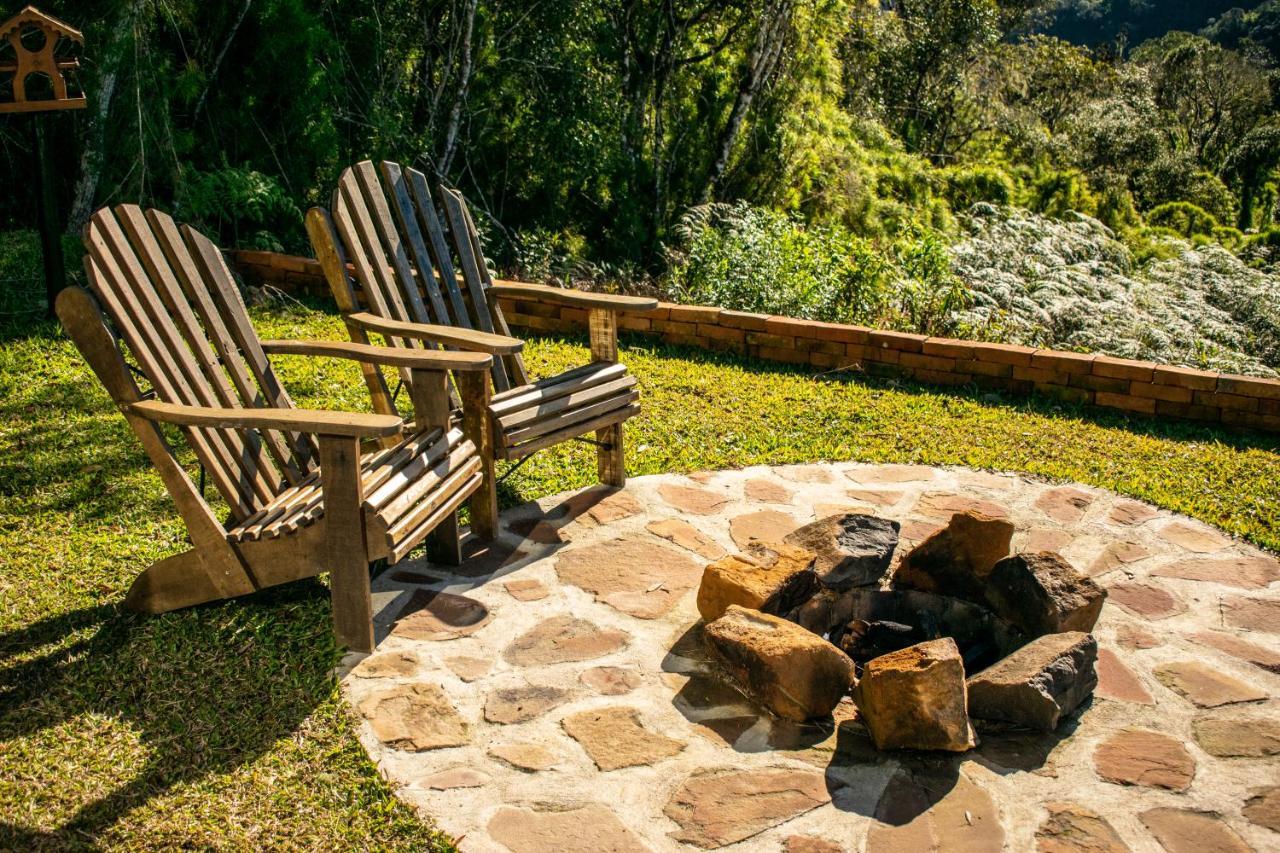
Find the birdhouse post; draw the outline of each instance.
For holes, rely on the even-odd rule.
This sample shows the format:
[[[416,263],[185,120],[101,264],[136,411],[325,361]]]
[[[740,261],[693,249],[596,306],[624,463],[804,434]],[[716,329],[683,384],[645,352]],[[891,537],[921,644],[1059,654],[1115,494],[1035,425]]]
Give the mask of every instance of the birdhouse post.
[[[0,26],[0,114],[32,114],[38,177],[37,199],[46,289],[47,311],[52,314],[55,297],[67,282],[61,244],[62,227],[57,205],[56,168],[49,149],[48,112],[83,109],[87,102],[75,76],[80,64],[74,53],[83,46],[84,39],[79,31],[30,5]]]

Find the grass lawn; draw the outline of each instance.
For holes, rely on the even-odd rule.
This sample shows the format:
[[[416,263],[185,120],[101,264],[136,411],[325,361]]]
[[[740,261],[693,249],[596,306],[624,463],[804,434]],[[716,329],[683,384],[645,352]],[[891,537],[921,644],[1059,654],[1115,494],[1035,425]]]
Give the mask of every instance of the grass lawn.
[[[0,849],[124,848],[447,848],[448,844],[395,800],[364,756],[329,672],[338,657],[329,636],[328,594],[319,582],[299,583],[231,603],[145,619],[118,607],[131,580],[149,562],[184,548],[184,529],[140,447],[68,341],[51,324],[0,331]],[[642,383],[645,413],[627,427],[631,473],[832,460],[900,461],[1018,471],[1109,488],[1203,519],[1272,549],[1280,548],[1280,505],[1274,485],[1280,466],[1280,438],[1085,411],[1042,400],[1012,400],[841,376],[826,376],[625,338],[623,356]],[[593,449],[573,444],[539,455],[508,481],[502,498],[507,505],[594,482]],[[300,406],[368,408],[353,365],[289,358],[277,362]],[[296,307],[255,310],[255,322],[266,337],[344,337],[335,315]],[[543,375],[581,361],[582,341],[533,339],[525,352],[531,371]]]

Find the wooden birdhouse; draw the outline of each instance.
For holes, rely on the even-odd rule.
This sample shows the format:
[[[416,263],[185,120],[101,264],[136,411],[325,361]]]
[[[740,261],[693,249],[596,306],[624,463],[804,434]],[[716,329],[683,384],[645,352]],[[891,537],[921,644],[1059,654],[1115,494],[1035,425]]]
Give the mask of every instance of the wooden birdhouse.
[[[74,77],[80,62],[72,53],[83,46],[84,39],[79,31],[32,6],[28,6],[0,26],[0,113],[24,113],[85,108],[87,100]]]

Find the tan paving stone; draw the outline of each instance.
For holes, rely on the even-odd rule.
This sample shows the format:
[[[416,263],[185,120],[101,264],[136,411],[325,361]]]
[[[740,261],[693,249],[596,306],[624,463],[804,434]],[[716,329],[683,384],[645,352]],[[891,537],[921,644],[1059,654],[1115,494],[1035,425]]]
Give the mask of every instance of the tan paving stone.
[[[671,484],[665,484],[659,487],[658,492],[665,501],[681,511],[695,515],[715,515],[730,501],[729,496],[719,491],[705,488],[689,487]]]
[[[789,534],[800,527],[800,523],[792,515],[774,510],[762,510],[733,517],[730,523],[730,536],[739,548],[745,548],[753,542],[780,542]]]
[[[1143,524],[1157,517],[1159,513],[1155,508],[1143,503],[1127,500],[1121,500],[1116,503],[1108,516],[1109,520],[1116,524],[1127,526],[1135,526]]]
[[[616,706],[580,712],[566,717],[562,722],[564,730],[581,745],[600,770],[607,771],[643,765],[650,765],[677,754],[685,748],[685,743],[649,730],[642,724],[637,710],[629,707]]]
[[[1223,673],[1215,668],[1197,661],[1181,661],[1164,664],[1155,668],[1154,675],[1164,685],[1200,707],[1209,708],[1230,704],[1260,701],[1267,698],[1266,692]]]
[[[521,723],[536,718],[570,700],[571,696],[570,691],[557,687],[544,685],[528,686],[497,689],[487,695],[484,706],[484,719],[489,722],[506,725]]]
[[[530,743],[509,743],[492,746],[488,751],[489,755],[519,770],[532,773],[549,769],[559,763],[558,757],[550,751],[539,745]]]
[[[1234,634],[1222,631],[1199,631],[1190,636],[1195,641],[1274,673],[1280,674],[1280,652],[1269,649]]]
[[[523,853],[639,853],[650,850],[640,837],[622,823],[615,814],[603,805],[592,804],[582,807],[563,810],[542,810],[501,806],[488,823],[487,830],[491,837],[511,850]]]
[[[1215,813],[1173,808],[1156,808],[1140,813],[1139,818],[1167,853],[1254,853],[1253,849]]]
[[[600,666],[583,671],[579,677],[579,681],[602,695],[614,696],[627,694],[639,687],[642,682],[640,674],[634,670],[611,666]]]
[[[1072,487],[1058,487],[1045,492],[1035,501],[1035,507],[1054,520],[1066,524],[1074,524],[1082,519],[1093,501],[1093,495]]]
[[[744,494],[749,500],[761,503],[789,504],[794,496],[792,491],[774,480],[763,478],[754,478],[744,483]]]
[[[1250,790],[1250,795],[1243,806],[1242,813],[1249,822],[1280,834],[1280,784]]]
[[[1037,853],[1128,853],[1130,849],[1107,820],[1096,813],[1082,806],[1066,803],[1046,803],[1045,807],[1049,815],[1036,832]]]
[[[1143,730],[1125,730],[1112,736],[1094,751],[1094,764],[1098,775],[1106,781],[1117,784],[1161,788],[1180,792],[1189,789],[1196,772],[1195,760],[1179,741],[1165,734]]]
[[[763,831],[827,803],[830,799],[822,772],[780,769],[743,770],[733,769],[704,771],[685,780],[674,792],[663,812],[681,827],[673,838],[706,849],[712,849],[745,840]]]
[[[1162,527],[1157,534],[1163,539],[1189,551],[1197,553],[1212,553],[1222,550],[1231,544],[1231,539],[1202,524],[1176,520]]]
[[[1099,683],[1094,694],[1101,698],[1145,705],[1155,705],[1154,699],[1138,678],[1111,649],[1101,648],[1098,653],[1096,668]]]
[[[549,591],[543,583],[535,579],[516,579],[505,581],[503,585],[505,590],[515,599],[526,602],[540,600],[549,596]]]
[[[413,751],[423,751],[464,745],[469,742],[468,727],[441,688],[434,684],[414,683],[401,685],[374,693],[360,702],[359,709],[370,724],[375,735],[384,743],[395,748]]]
[[[1214,583],[1252,590],[1263,589],[1280,579],[1280,563],[1269,557],[1231,557],[1222,559],[1202,558],[1184,560],[1170,565],[1158,567],[1150,572],[1154,576]]]
[[[1126,581],[1106,585],[1109,595],[1108,600],[1139,616],[1158,621],[1186,611],[1186,605],[1172,593],[1152,583]]]
[[[1229,626],[1269,634],[1280,634],[1280,598],[1267,599],[1252,597],[1232,596],[1223,599],[1222,612],[1225,623]]]
[[[649,532],[709,560],[715,560],[726,555],[727,551],[710,537],[698,530],[686,521],[679,519],[664,519],[649,522],[646,528]]]
[[[1263,758],[1280,754],[1280,718],[1262,709],[1252,709],[1249,713],[1233,709],[1198,715],[1193,722],[1194,738],[1207,753],[1220,757]]]
[[[565,551],[556,557],[556,570],[562,582],[573,584],[593,594],[598,599],[624,613],[643,619],[659,618],[672,610],[684,595],[696,586],[701,576],[702,568],[683,552],[636,538],[623,538]]]
[[[936,476],[935,470],[927,466],[911,465],[883,465],[869,468],[855,468],[846,472],[846,476],[859,483],[907,483],[933,480]]]
[[[624,647],[629,640],[629,635],[617,629],[602,629],[586,620],[566,615],[561,615],[545,620],[512,642],[503,653],[504,659],[515,666],[533,666],[589,660],[613,653]]]

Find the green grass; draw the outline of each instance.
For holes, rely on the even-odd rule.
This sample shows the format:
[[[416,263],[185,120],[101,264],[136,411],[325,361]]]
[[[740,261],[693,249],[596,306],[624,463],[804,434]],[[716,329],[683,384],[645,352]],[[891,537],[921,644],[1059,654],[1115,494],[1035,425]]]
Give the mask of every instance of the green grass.
[[[66,339],[50,324],[0,332],[0,849],[117,848],[439,848],[447,843],[396,801],[365,758],[330,673],[337,656],[329,635],[327,595],[319,582],[299,583],[230,603],[144,619],[118,607],[134,574],[151,561],[184,548],[184,529],[134,438]],[[1111,488],[1203,519],[1272,549],[1280,547],[1280,509],[1273,486],[1280,457],[1280,439],[1079,410],[1042,400],[1011,400],[840,376],[822,376],[628,338],[624,358],[641,380],[646,411],[627,428],[632,474],[825,460],[899,461],[1017,471]],[[348,364],[292,358],[279,361],[287,385],[301,406],[368,408],[357,372]],[[509,504],[594,482],[592,449],[569,445],[537,457],[508,481],[502,499]],[[263,336],[343,336],[335,316],[306,308],[255,311]],[[583,342],[535,338],[526,351],[532,372],[544,374],[581,362]]]

